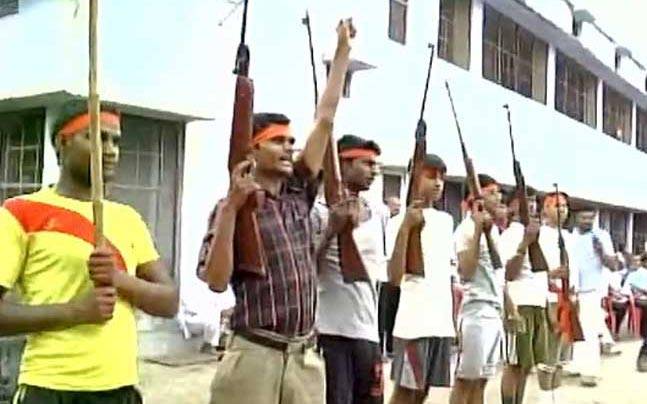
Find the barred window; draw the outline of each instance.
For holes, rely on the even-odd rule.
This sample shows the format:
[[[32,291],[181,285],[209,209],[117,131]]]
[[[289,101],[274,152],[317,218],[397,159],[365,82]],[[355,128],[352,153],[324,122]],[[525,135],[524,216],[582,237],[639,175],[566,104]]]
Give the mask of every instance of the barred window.
[[[438,38],[438,56],[441,58],[466,69],[469,68],[469,46],[471,6],[471,0],[440,0],[440,16]]]
[[[631,143],[632,129],[632,102],[628,99],[605,84],[603,95],[603,132],[608,135],[627,144]]]
[[[0,201],[22,194],[36,191],[41,187],[42,173],[45,111],[41,109],[0,114]]]
[[[555,106],[556,110],[565,114],[570,117],[586,124],[592,127],[596,127],[597,90],[598,80],[596,77],[574,61],[558,51],[556,57],[556,73]]]
[[[545,93],[547,53],[547,45],[521,26],[492,8],[486,5],[483,39],[483,76],[488,79],[525,96],[545,103]]]
[[[389,16],[388,37],[392,40],[404,45],[406,41],[407,23],[407,16],[408,0],[389,0]]]
[[[0,18],[3,17],[10,15],[17,14],[19,11],[19,0],[0,0]]]

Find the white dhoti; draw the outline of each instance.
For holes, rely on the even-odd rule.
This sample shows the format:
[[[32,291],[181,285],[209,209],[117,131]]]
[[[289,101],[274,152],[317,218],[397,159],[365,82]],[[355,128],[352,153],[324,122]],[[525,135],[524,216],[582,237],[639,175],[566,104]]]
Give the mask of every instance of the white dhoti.
[[[600,337],[606,327],[604,320],[604,312],[601,306],[601,294],[597,291],[578,293],[579,307],[579,318],[582,328],[585,341],[575,342],[573,346],[573,367],[583,376],[599,377],[600,373],[601,360],[600,355]]]

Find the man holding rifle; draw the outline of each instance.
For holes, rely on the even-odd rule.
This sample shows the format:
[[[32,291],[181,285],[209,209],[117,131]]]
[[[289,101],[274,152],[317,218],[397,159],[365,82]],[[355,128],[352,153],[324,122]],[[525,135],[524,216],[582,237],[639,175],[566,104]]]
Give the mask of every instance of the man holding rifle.
[[[578,283],[578,270],[574,265],[564,267],[559,244],[559,234],[560,228],[564,242],[564,257],[572,257],[573,247],[571,235],[566,229],[562,229],[569,215],[568,196],[564,193],[549,192],[544,197],[540,207],[543,224],[540,229],[539,243],[548,265],[549,291],[547,295],[548,311],[548,318],[551,329],[549,336],[549,358],[548,365],[561,367],[564,363],[563,358],[567,357],[572,343],[571,336],[567,333],[562,332],[558,316],[558,302],[562,284],[561,279],[568,279],[571,288],[575,288]],[[547,396],[544,401],[549,401]],[[566,293],[571,294],[572,290]]]
[[[505,276],[511,301],[516,307],[516,313],[520,316],[517,323],[514,319],[509,319],[505,342],[507,361],[502,377],[501,392],[503,404],[522,404],[527,376],[533,367],[541,363],[549,363],[548,350],[548,324],[546,314],[546,303],[548,291],[548,283],[545,272],[533,271],[528,255],[528,246],[538,238],[540,223],[538,218],[531,217],[528,227],[521,224],[519,210],[521,194],[518,189],[514,191],[508,205],[512,220],[508,228],[501,236],[500,242],[502,259],[505,264]],[[526,187],[525,191],[529,212],[537,212],[536,192],[532,187]]]
[[[9,289],[19,288],[23,303],[16,304],[0,300],[0,335],[30,334],[22,359],[16,402],[22,404],[82,402],[87,403],[134,404],[142,401],[134,386],[138,383],[137,366],[137,334],[134,308],[155,316],[174,317],[178,306],[178,292],[167,269],[160,259],[146,225],[138,213],[127,205],[104,201],[104,239],[96,244],[91,201],[89,119],[87,101],[80,100],[65,104],[52,132],[52,141],[56,150],[61,171],[57,184],[34,193],[7,200],[0,210],[0,297]],[[103,148],[103,179],[107,182],[114,179],[119,156],[120,117],[117,111],[106,108],[100,113]]]
[[[442,198],[446,172],[446,165],[438,155],[426,154],[423,160],[422,177],[419,181],[419,200],[414,200],[403,216],[396,238],[388,268],[390,284],[400,287],[401,293],[394,328],[394,358],[391,376],[395,384],[391,404],[422,404],[426,398],[430,387],[450,387],[450,353],[455,333],[452,315],[451,261],[453,254],[452,242],[453,220],[449,214],[434,208],[432,204]],[[411,230],[422,227],[420,235],[423,248],[424,276],[405,272],[408,243]]]
[[[464,200],[469,213],[457,228],[454,234],[455,249],[458,256],[458,266],[459,274],[465,285],[465,292],[460,313],[459,340],[459,356],[455,382],[450,403],[455,404],[468,404],[483,403],[484,392],[487,380],[494,376],[499,358],[500,345],[502,338],[503,286],[503,269],[496,266],[494,258],[499,238],[498,232],[493,225],[493,218],[501,201],[500,185],[489,175],[479,174],[476,180],[481,188],[481,198],[477,198],[470,192]],[[468,188],[473,189],[474,185],[470,183]]]
[[[323,201],[316,203],[312,216],[314,238],[318,261],[319,295],[316,328],[326,364],[326,395],[328,404],[364,403],[383,403],[383,392],[382,361],[378,333],[376,275],[384,271],[386,262],[383,251],[383,239],[385,220],[383,208],[366,200],[358,193],[368,190],[377,174],[377,158],[381,151],[375,142],[352,135],[345,135],[337,141],[342,183],[351,196],[329,209]],[[347,226],[354,227],[352,235],[370,279],[350,282],[344,280],[341,269],[338,235]]]
[[[337,47],[326,88],[318,106],[315,123],[301,154],[293,163],[292,155],[294,138],[290,130],[288,118],[280,114],[254,114],[250,160],[238,163],[232,173],[229,194],[217,204],[210,229],[204,242],[198,274],[215,291],[224,291],[231,281],[236,298],[231,324],[233,333],[223,357],[217,368],[212,385],[211,403],[324,403],[324,370],[322,360],[316,352],[313,337],[316,295],[316,270],[311,238],[310,211],[317,193],[317,178],[322,166],[325,149],[332,133],[333,122],[349,61],[350,42],[355,33],[350,19],[339,23]],[[255,213],[261,240],[265,275],[241,273],[236,265],[234,236],[237,214],[252,194],[261,192],[264,196],[264,203],[258,206]]]

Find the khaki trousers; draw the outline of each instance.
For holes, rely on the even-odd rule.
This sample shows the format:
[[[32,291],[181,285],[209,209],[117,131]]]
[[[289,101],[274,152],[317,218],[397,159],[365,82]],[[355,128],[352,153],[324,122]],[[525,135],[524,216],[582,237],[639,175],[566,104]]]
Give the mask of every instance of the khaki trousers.
[[[286,352],[254,343],[234,334],[229,343],[222,359],[217,365],[216,372],[211,387],[211,404],[325,404],[325,367],[323,359],[314,347],[305,348],[303,343],[290,344]]]

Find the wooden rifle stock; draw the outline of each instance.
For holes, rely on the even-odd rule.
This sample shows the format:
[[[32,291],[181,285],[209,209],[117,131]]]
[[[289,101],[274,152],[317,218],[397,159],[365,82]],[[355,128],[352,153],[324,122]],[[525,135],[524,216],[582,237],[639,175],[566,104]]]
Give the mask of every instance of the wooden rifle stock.
[[[578,314],[578,309],[573,303],[570,297],[570,270],[568,253],[566,249],[561,227],[561,216],[558,203],[557,210],[557,217],[558,245],[560,252],[560,265],[568,269],[569,276],[561,280],[561,289],[558,296],[557,318],[560,330],[562,334],[563,338],[571,342],[576,341],[583,341],[584,337],[582,328]],[[556,183],[554,184],[558,198],[560,194]]]
[[[337,237],[339,254],[340,254],[340,266],[343,279],[347,283],[359,281],[368,281],[370,278],[362,260],[359,250],[353,237],[353,223],[348,223],[346,227],[341,231]],[[326,204],[331,208],[345,199],[347,196],[341,180],[338,156],[335,142],[334,142],[331,136],[324,156],[323,169],[324,192],[325,196]]]
[[[517,198],[519,205],[519,214],[521,223],[526,227],[530,222],[530,218],[531,214],[527,199],[527,189],[524,176],[522,172],[520,163],[516,156],[514,140],[512,132],[511,117],[509,106],[503,105],[507,112],[507,117],[509,129],[509,133],[513,163],[513,171],[517,188]],[[548,265],[537,239],[535,241],[528,246],[528,252],[531,269],[532,272],[548,271]]]
[[[467,177],[469,190],[475,201],[482,199],[482,195],[481,186],[474,168],[473,161],[468,155],[462,134],[453,99],[449,85],[447,81],[445,81],[445,85],[448,95],[452,112],[457,130]],[[484,233],[488,250],[492,264],[495,269],[499,268],[503,268],[502,262],[491,236],[489,229],[488,229],[482,233]]]
[[[352,223],[348,223],[347,227],[343,229],[337,237],[341,272],[344,282],[370,281],[370,278],[363,262],[358,248],[353,237],[353,227]],[[335,142],[331,134],[329,138],[324,156],[323,165],[323,171],[324,193],[327,206],[331,208],[342,201],[347,197],[346,192],[341,179],[339,164],[339,159]],[[314,89],[315,111],[318,103],[318,89],[311,27],[308,11],[302,20],[307,29],[311,65]]]
[[[427,126],[424,118],[424,114],[429,85],[431,71],[434,55],[434,46],[430,43],[429,48],[431,49],[420,115],[416,128],[415,135],[415,144],[412,161],[410,179],[408,189],[406,202],[407,206],[411,206],[415,200],[419,200],[423,198],[420,187],[420,183],[423,175],[424,162],[427,151]],[[425,274],[423,251],[421,241],[422,225],[410,230],[407,244],[405,273],[421,276]]]
[[[245,37],[248,0],[245,0],[241,33],[241,41],[237,50],[236,65],[234,72],[237,76],[236,83],[228,164],[230,174],[235,166],[246,159],[250,151],[250,147],[253,134],[253,105],[254,91],[253,82],[249,77],[249,68],[250,56],[249,49],[245,43]],[[260,191],[251,196],[237,213],[234,237],[234,265],[235,271],[261,276],[265,276],[265,265],[262,242],[256,215],[256,209],[264,203],[264,193]]]

